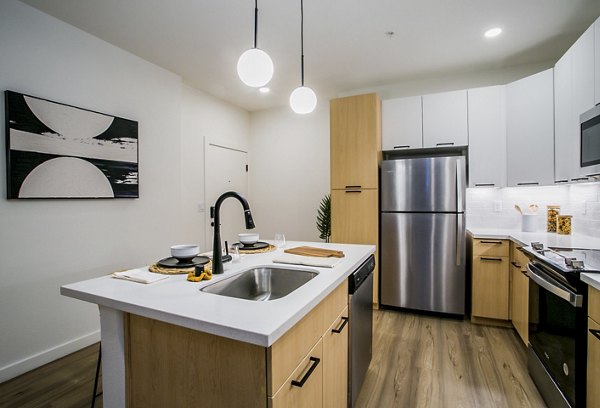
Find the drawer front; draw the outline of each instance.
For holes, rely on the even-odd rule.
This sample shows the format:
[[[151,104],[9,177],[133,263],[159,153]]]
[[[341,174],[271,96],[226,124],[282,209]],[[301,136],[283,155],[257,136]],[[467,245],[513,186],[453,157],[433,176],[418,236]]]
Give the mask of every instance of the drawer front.
[[[588,295],[588,315],[597,322],[600,322],[600,291],[597,290],[589,286]]]
[[[348,293],[347,279],[320,303],[306,316],[267,350],[268,384],[268,395],[273,396],[310,350],[317,342],[332,323],[347,306],[348,298]]]
[[[321,339],[304,358],[273,397],[269,397],[269,408],[286,408],[290,407],[299,408],[318,408],[323,406],[323,344]]]
[[[589,330],[600,330],[600,324],[593,320],[588,318],[588,349],[587,386],[587,407],[600,407],[600,388],[598,385],[600,381],[600,339],[593,334]]]
[[[489,239],[473,239],[473,255],[475,256],[479,255],[498,256],[509,256],[509,240]]]
[[[527,268],[527,264],[529,261],[526,255],[520,250],[519,251],[519,247],[517,244],[511,243],[511,262],[514,262],[519,265],[520,269],[522,270],[526,270]]]

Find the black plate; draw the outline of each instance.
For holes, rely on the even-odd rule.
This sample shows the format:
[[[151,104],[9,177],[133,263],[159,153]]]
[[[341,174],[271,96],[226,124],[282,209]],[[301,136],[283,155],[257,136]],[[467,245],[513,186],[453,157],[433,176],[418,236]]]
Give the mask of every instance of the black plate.
[[[249,244],[235,243],[234,246],[238,246],[241,251],[248,250],[257,250],[266,248],[270,245],[268,243],[259,241],[253,244]]]
[[[176,258],[172,257],[164,258],[156,263],[160,266],[171,268],[187,268],[196,266],[203,265],[209,262],[209,258],[202,256],[197,256],[192,259],[184,261],[180,261]]]

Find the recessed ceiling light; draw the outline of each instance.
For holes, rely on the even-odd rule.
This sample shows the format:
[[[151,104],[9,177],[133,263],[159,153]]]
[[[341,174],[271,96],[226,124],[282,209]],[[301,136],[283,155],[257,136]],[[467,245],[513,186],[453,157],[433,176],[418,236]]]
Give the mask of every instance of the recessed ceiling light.
[[[262,93],[268,93],[270,92],[270,88],[268,87],[263,87],[259,88],[259,91]]]
[[[502,33],[502,29],[498,27],[497,27],[487,30],[484,34],[484,36],[487,38],[493,38],[501,34]]]

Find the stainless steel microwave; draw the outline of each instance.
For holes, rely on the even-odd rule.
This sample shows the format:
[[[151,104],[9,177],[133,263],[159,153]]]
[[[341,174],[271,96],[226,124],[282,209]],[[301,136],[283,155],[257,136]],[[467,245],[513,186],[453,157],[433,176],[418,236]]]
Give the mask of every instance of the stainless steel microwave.
[[[600,104],[595,106],[595,107],[580,115],[581,143],[581,152],[580,156],[581,160],[581,167],[585,167],[600,164]]]

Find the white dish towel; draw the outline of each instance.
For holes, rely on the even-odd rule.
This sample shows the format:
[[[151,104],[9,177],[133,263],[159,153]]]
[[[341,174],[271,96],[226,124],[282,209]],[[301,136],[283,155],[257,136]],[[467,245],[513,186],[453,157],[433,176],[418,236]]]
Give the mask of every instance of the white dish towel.
[[[332,268],[336,266],[343,259],[332,257],[328,258],[320,257],[315,257],[303,256],[285,253],[278,256],[272,261],[276,263],[280,263],[300,265],[318,267],[323,267]]]
[[[125,271],[121,272],[114,272],[112,275],[113,278],[122,279],[140,283],[148,284],[168,278],[170,276],[149,272],[148,267],[138,268]]]

